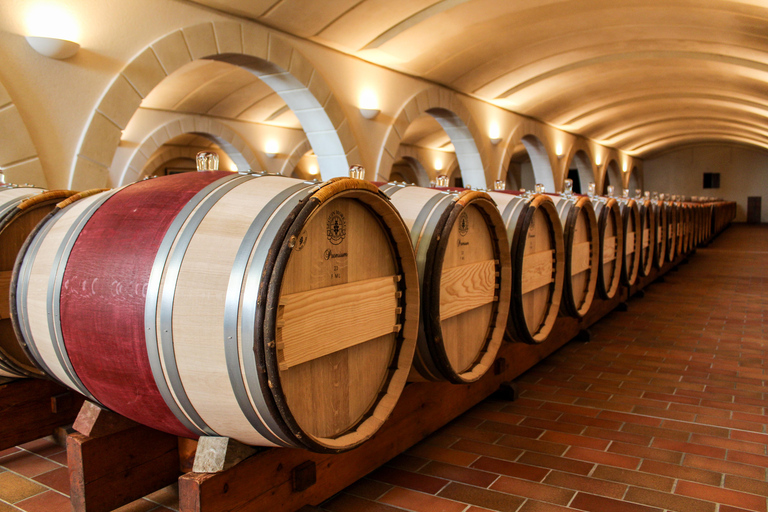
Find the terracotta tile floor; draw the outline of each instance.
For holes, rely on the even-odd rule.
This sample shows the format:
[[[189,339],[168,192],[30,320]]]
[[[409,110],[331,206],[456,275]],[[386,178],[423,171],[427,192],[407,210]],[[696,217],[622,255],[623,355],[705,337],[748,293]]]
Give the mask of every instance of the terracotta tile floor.
[[[576,510],[591,512],[767,512],[768,435],[765,416],[766,372],[765,315],[768,308],[768,227],[735,225],[665,278],[647,288],[645,298],[630,300],[628,312],[614,312],[592,328],[593,339],[590,343],[571,342],[518,379],[522,397],[514,403],[491,398],[318,507],[327,512],[480,512],[484,511],[545,512]],[[63,449],[46,438],[0,454],[0,511],[69,511]],[[118,510],[122,512],[178,509],[178,491],[172,486]]]

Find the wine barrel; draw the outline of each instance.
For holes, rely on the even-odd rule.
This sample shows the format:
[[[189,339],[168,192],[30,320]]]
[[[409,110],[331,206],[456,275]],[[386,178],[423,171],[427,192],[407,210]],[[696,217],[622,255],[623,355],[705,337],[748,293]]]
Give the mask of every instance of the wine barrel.
[[[408,232],[391,203],[368,181],[344,178],[320,184],[274,175],[249,175],[215,171],[181,174],[147,180],[79,200],[61,211],[31,238],[13,273],[14,320],[36,362],[56,379],[112,410],[147,426],[184,437],[207,435],[226,436],[251,445],[299,447],[319,452],[337,452],[353,448],[372,436],[391,412],[408,378],[418,331],[418,275]]]
[[[597,197],[593,200],[598,224],[598,233],[600,244],[600,252],[597,288],[598,294],[605,299],[612,299],[618,291],[621,283],[621,270],[624,256],[623,249],[624,244],[622,215],[616,199],[607,197]]]
[[[497,208],[487,193],[467,190],[459,192],[401,184],[380,184],[380,189],[388,196],[408,227],[416,254],[421,286],[421,323],[411,380],[447,381],[460,384],[476,381],[491,367],[501,343],[508,317],[511,288],[511,263],[505,227]]]
[[[639,208],[637,203],[634,199],[628,198],[621,198],[618,201],[622,218],[624,243],[623,247],[624,259],[621,269],[621,282],[628,286],[634,285],[639,274],[640,267],[642,260],[642,223]]]
[[[679,256],[687,253],[687,234],[688,230],[687,221],[687,213],[683,205],[678,201],[674,201],[674,205],[677,211],[677,217],[678,221],[677,226],[677,241],[676,239],[677,246],[676,255]]]
[[[577,318],[582,318],[591,307],[597,286],[599,258],[599,238],[595,211],[588,197],[571,195],[551,196],[555,204],[563,229],[565,252],[565,273],[562,307],[564,313]]]
[[[693,217],[693,212],[691,208],[687,203],[681,202],[680,207],[682,212],[683,224],[683,252],[686,254],[690,253],[692,249],[693,235],[693,228],[694,224]]]
[[[643,277],[650,275],[654,262],[654,248],[656,244],[656,238],[657,228],[653,205],[650,200],[644,199],[638,200],[638,206],[640,217],[641,234],[639,275]]]
[[[667,209],[662,201],[653,198],[652,203],[656,227],[656,231],[654,255],[654,266],[660,270],[666,262],[666,256],[668,241]]]
[[[509,191],[496,191],[488,193],[496,203],[506,226],[512,265],[512,276],[513,280],[509,319],[507,323],[507,335],[512,339],[528,343],[541,343],[548,337],[557,318],[563,293],[565,256],[562,226],[553,201],[549,196],[542,194],[523,195]]]
[[[666,214],[666,229],[667,241],[665,261],[667,262],[671,262],[676,258],[679,249],[678,238],[678,210],[675,204],[666,200],[664,203],[664,207]]]
[[[35,366],[21,346],[12,325],[10,300],[10,286],[13,268],[18,254],[27,237],[34,229],[55,207],[57,203],[76,193],[68,190],[46,191],[40,188],[29,186],[5,185],[0,188],[0,377],[44,377],[44,373]]]

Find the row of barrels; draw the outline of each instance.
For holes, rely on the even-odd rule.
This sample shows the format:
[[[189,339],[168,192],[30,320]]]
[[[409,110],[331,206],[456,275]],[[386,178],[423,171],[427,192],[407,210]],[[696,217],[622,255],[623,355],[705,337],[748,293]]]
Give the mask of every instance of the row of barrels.
[[[407,380],[446,381],[461,384],[476,381],[490,368],[504,339],[537,344],[546,340],[559,315],[584,316],[596,295],[611,299],[621,287],[710,238],[731,219],[729,207],[719,203],[694,205],[606,197],[430,188],[364,181],[356,169],[356,176],[319,183],[272,175],[211,171],[154,178],[112,190],[47,192],[23,186],[0,189],[0,236],[5,303],[0,348],[0,375],[53,378],[109,409],[151,427],[180,436],[222,435],[253,445],[299,447],[323,453],[351,449],[372,436],[390,414]]]

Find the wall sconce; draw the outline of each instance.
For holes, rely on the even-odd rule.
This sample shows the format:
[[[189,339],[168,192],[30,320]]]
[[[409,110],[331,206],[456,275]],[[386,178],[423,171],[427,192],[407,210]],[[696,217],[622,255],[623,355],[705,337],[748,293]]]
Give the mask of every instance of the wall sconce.
[[[438,158],[434,160],[434,169],[437,171],[441,171],[443,168],[443,163],[441,159]]]
[[[600,166],[602,162],[602,159],[600,155],[596,155],[595,160],[595,164],[596,166]]]
[[[47,57],[61,60],[69,58],[73,56],[79,51],[80,47],[78,43],[72,41],[48,37],[32,36],[26,36],[25,38],[29,45],[36,51],[42,55]]]
[[[311,164],[308,169],[308,173],[313,176],[315,176],[318,174],[319,170],[318,166],[315,164]]]
[[[59,59],[66,59],[75,55],[80,50],[80,44],[74,41],[78,35],[77,22],[68,11],[58,6],[44,3],[38,3],[26,12],[25,19],[28,33],[33,34],[25,37],[29,45],[40,54],[50,58]]]
[[[556,155],[558,159],[561,159],[564,155],[564,153],[562,143],[558,142],[556,145],[555,150]]]
[[[494,122],[490,124],[489,131],[489,138],[492,145],[498,145],[502,139],[500,135],[500,128],[498,124]]]
[[[628,170],[628,163],[625,161],[623,164],[623,172],[625,172],[625,174]]]
[[[359,110],[362,116],[366,119],[373,120],[380,112],[378,101],[376,94],[371,90],[366,89],[361,92],[359,99]]]
[[[279,146],[277,141],[273,139],[266,141],[264,152],[268,158],[275,158],[279,151]]]

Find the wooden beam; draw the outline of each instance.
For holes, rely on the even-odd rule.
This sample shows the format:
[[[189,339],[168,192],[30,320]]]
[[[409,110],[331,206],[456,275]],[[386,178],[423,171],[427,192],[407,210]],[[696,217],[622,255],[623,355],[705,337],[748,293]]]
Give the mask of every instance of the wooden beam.
[[[2,450],[52,434],[56,428],[73,422],[84,399],[76,393],[52,381],[37,379],[19,379],[0,384],[0,445],[0,450]]]
[[[77,512],[107,512],[138,499],[175,482],[180,474],[178,444],[177,437],[135,423],[86,401],[74,425],[78,430],[67,437],[67,452],[70,480],[70,494],[73,510]]]

